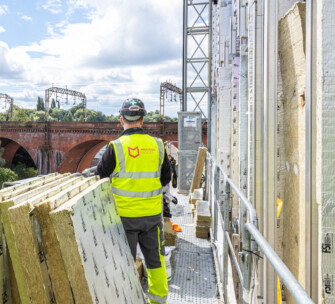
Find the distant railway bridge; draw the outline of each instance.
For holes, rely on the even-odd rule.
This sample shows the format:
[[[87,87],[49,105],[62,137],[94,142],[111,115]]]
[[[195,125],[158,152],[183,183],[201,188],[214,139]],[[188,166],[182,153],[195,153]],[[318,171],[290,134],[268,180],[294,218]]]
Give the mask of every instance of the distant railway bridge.
[[[117,138],[122,131],[121,123],[115,122],[51,122],[47,123],[43,122],[0,122],[0,133],[1,147],[4,147],[4,152],[2,158],[4,158],[8,167],[10,167],[15,155],[20,147],[23,147],[31,157],[40,174],[45,174],[57,171],[61,173],[68,172],[81,172],[85,169],[91,166],[92,160],[99,150],[109,142]],[[145,123],[143,127],[146,133],[156,137],[160,137],[165,141],[178,141],[178,123],[174,122],[161,122],[159,123]],[[203,141],[207,144],[207,129],[204,125],[203,132]]]

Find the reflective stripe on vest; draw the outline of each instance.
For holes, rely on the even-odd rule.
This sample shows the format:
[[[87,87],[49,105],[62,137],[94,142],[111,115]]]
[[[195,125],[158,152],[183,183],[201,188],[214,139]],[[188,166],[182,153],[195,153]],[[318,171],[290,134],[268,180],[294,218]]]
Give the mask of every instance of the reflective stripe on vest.
[[[159,158],[158,171],[154,172],[126,172],[125,169],[125,158],[123,148],[120,140],[118,139],[114,141],[114,142],[117,152],[119,163],[120,168],[120,172],[113,172],[111,176],[111,177],[126,178],[140,179],[143,178],[155,178],[160,177],[161,173],[161,164],[163,156],[163,148],[162,143],[159,139],[155,138],[156,141],[158,146],[159,152]]]
[[[114,194],[121,196],[133,198],[137,197],[146,198],[154,197],[159,195],[162,194],[162,188],[152,191],[142,192],[138,192],[123,190],[116,188],[112,186],[112,190]]]

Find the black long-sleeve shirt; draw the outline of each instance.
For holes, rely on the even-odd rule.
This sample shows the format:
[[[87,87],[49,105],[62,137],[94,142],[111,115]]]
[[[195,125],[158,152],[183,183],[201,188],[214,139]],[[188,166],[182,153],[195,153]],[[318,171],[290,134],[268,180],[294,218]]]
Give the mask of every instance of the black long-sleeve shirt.
[[[95,174],[100,176],[101,178],[110,177],[110,176],[114,170],[116,165],[116,161],[114,147],[113,145],[109,145],[103,155],[96,169]],[[170,182],[171,178],[171,169],[169,160],[165,149],[164,159],[161,170],[161,175],[160,179],[162,186],[166,185]],[[135,134],[144,134],[143,128],[131,128],[122,132],[119,137],[124,136]]]

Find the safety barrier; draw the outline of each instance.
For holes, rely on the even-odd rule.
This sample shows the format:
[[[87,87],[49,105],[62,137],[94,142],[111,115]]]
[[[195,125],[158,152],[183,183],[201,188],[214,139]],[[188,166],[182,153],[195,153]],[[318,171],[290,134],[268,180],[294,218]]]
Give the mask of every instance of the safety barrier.
[[[260,257],[259,248],[271,264],[284,284],[298,304],[309,304],[314,303],[303,288],[269,244],[258,230],[258,221],[257,214],[255,209],[245,196],[226,174],[220,165],[219,166],[209,153],[207,153],[207,177],[208,185],[211,189],[207,188],[213,217],[212,238],[215,258],[221,266],[219,273],[220,278],[222,282],[223,295],[225,303],[228,303],[227,298],[228,272],[228,251],[230,250],[232,259],[236,268],[239,279],[242,286],[242,303],[257,303],[256,277],[257,263]],[[240,229],[242,237],[242,251],[240,254],[241,268],[234,252],[231,240],[229,234],[231,223],[229,217],[229,213],[231,194],[232,189],[239,198],[242,205],[242,213],[240,225]],[[223,180],[224,195],[223,204],[223,219],[222,217],[219,204],[220,198],[220,184]],[[223,246],[221,251],[219,247],[220,242]],[[222,239],[222,244],[219,240],[219,235]],[[254,282],[253,286],[250,284]]]

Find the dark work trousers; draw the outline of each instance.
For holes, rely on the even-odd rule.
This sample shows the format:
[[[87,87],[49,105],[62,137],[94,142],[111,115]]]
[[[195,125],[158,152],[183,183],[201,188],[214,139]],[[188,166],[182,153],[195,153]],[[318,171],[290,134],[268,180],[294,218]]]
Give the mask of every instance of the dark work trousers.
[[[136,259],[136,248],[138,242],[144,257],[147,268],[148,278],[148,295],[150,304],[156,304],[167,303],[168,287],[164,255],[165,255],[163,243],[163,227],[161,214],[155,216],[134,218],[129,218],[121,217],[133,258]]]
[[[159,252],[159,241],[160,243],[161,253],[164,257],[164,250],[163,241],[164,237],[163,230],[162,217],[160,213],[159,215],[153,216],[134,218],[121,217],[133,258],[136,260],[136,255],[137,243],[139,243],[140,248],[143,254],[147,268],[157,268],[161,267],[160,257]],[[158,233],[158,227],[161,233]],[[158,235],[160,236],[160,240],[158,240]]]

